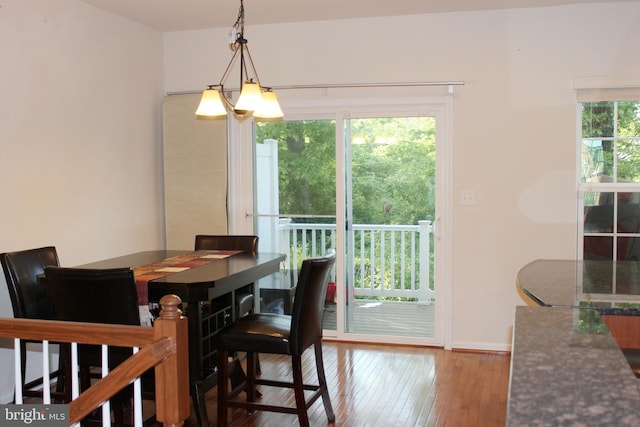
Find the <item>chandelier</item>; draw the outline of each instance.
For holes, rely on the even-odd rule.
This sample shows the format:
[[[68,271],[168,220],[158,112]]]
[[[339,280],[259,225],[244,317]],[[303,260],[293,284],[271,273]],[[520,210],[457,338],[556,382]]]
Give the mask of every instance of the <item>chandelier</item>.
[[[244,36],[244,9],[243,0],[240,0],[240,7],[238,17],[229,34],[229,44],[233,54],[231,59],[219,83],[215,85],[209,85],[203,92],[200,103],[196,111],[196,118],[201,119],[213,119],[226,117],[228,110],[240,121],[252,116],[258,120],[266,121],[283,119],[283,113],[280,107],[275,93],[268,87],[262,86],[259,79]],[[224,84],[237,61],[239,62],[240,72],[240,94],[235,105],[231,101],[225,92]]]

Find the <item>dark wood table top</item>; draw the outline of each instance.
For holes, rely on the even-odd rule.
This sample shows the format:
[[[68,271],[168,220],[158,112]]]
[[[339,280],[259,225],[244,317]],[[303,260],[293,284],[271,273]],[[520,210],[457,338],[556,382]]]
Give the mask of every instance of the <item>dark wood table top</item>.
[[[163,296],[169,294],[176,294],[185,302],[206,301],[231,291],[240,284],[246,284],[254,282],[261,278],[278,270],[279,264],[285,260],[285,255],[277,253],[262,253],[256,254],[240,253],[226,258],[218,259],[210,263],[149,281],[149,300],[157,302]],[[78,266],[84,268],[108,268],[135,267],[153,263],[168,258],[189,252],[191,250],[155,250],[136,253]]]

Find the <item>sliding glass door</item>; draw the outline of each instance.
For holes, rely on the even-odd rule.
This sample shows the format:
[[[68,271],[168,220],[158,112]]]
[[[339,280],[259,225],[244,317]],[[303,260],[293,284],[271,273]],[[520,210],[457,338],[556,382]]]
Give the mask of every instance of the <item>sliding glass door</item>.
[[[258,124],[255,129],[257,232],[260,238],[260,250],[270,250],[288,253],[287,264],[281,269],[280,280],[275,286],[279,291],[268,289],[263,285],[262,294],[273,294],[273,298],[263,302],[262,311],[285,312],[284,305],[290,300],[275,297],[276,292],[285,297],[288,289],[293,289],[296,284],[299,270],[303,259],[320,256],[336,248],[336,203],[335,120],[312,119]],[[335,330],[335,309],[334,298],[336,282],[336,269],[332,271],[325,307],[327,318],[333,317],[333,324],[327,327]]]
[[[355,111],[347,113],[289,114],[284,122],[254,124],[255,163],[256,167],[255,222],[261,245],[259,250],[287,252],[288,259],[275,286],[281,291],[263,290],[263,294],[279,293],[281,298],[270,298],[261,305],[264,311],[283,311],[288,289],[294,286],[302,259],[321,255],[329,250],[336,250],[338,259],[330,280],[325,298],[325,334],[367,341],[442,345],[442,335],[438,326],[438,316],[443,317],[436,296],[436,250],[439,242],[434,237],[434,224],[437,218],[437,158],[436,154],[437,116],[403,111]]]
[[[348,333],[383,336],[435,338],[435,301],[433,263],[435,256],[432,229],[435,211],[435,119],[431,117],[376,117],[345,119],[345,162],[346,254],[346,286],[343,301],[345,305],[345,329]]]

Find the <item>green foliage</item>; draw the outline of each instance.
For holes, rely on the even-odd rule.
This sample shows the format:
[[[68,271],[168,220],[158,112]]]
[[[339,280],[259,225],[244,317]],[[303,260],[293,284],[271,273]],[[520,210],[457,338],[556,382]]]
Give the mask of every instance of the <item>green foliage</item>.
[[[395,290],[400,291],[420,288],[420,258],[418,252],[420,245],[419,239],[426,237],[421,234],[415,234],[415,242],[411,242],[410,233],[406,233],[403,240],[401,231],[393,231],[354,230],[354,237],[355,243],[353,257],[356,282],[361,278],[363,279],[364,287],[376,290]],[[431,274],[428,286],[433,290],[433,276]],[[411,277],[412,263],[415,263],[415,276]],[[433,261],[432,254],[429,254],[429,263]],[[360,246],[361,239],[365,241],[364,247]],[[381,252],[385,254],[384,259],[380,259]],[[428,238],[432,239],[432,234],[428,234]],[[412,249],[416,250],[414,258]]]
[[[619,179],[634,182],[640,182],[640,122],[640,102],[596,102],[583,104],[582,117],[582,137],[594,139],[590,141],[583,141],[590,146],[589,151],[590,157],[582,160],[594,164],[594,171],[604,175],[615,176]],[[613,136],[623,139],[612,140]]]
[[[430,117],[351,119],[346,133],[351,135],[352,160],[353,218],[354,223],[373,224],[417,224],[417,220],[433,218],[435,206],[435,120]],[[280,202],[280,213],[290,215],[334,215],[336,210],[335,193],[335,120],[306,120],[269,123],[261,123],[256,126],[256,139],[259,143],[267,139],[278,140]]]
[[[355,223],[375,224],[417,224],[417,220],[433,218],[435,206],[435,123],[432,117],[401,118],[353,119],[351,123],[352,145],[353,201],[353,214]]]
[[[352,189],[351,199],[354,224],[398,224],[415,225],[420,220],[435,218],[435,168],[436,162],[435,119],[431,117],[404,117],[398,118],[351,119],[346,122],[345,135],[350,136],[351,160]],[[336,122],[332,120],[283,121],[256,124],[256,143],[269,139],[277,140],[278,156],[280,214],[293,216],[296,223],[335,223],[335,218],[294,218],[300,215],[336,215]],[[372,283],[372,289],[398,289],[411,286],[411,277],[406,277],[402,283],[401,271],[411,272],[411,263],[416,262],[416,272],[419,271],[419,259],[406,256],[402,267],[400,254],[404,253],[399,240],[392,243],[389,234],[382,239],[367,239],[363,254],[357,244],[353,257],[356,278],[364,271],[365,282]],[[371,254],[382,254],[382,245],[386,247],[384,265],[371,268]],[[301,260],[305,257],[304,248],[293,248]],[[396,259],[390,259],[390,247],[395,244]],[[411,254],[409,242],[405,242],[404,254]],[[433,264],[433,256],[429,254],[429,262]],[[416,287],[420,277],[414,277]],[[307,242],[314,238],[308,233]],[[316,242],[320,248],[323,242]],[[392,280],[392,268],[395,272]]]
[[[256,141],[260,142],[270,138],[278,141],[280,209],[280,213],[290,215],[335,215],[336,207],[335,186],[335,122],[330,120],[311,120],[307,121],[291,121],[267,123],[259,123],[256,127]],[[322,222],[314,218],[313,222]],[[302,219],[295,222],[304,222]],[[331,220],[325,222],[335,222]]]

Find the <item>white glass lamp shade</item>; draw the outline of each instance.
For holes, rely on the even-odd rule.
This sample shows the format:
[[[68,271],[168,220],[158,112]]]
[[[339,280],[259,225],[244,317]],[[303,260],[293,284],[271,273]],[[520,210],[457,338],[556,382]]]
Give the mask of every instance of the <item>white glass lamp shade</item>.
[[[204,90],[198,107],[196,113],[197,118],[218,118],[226,116],[227,112],[217,89],[209,88]]]
[[[252,81],[248,81],[243,84],[241,92],[237,102],[235,105],[234,109],[237,113],[242,114],[248,112],[252,112],[260,109],[263,103],[263,99],[260,87],[258,84]]]
[[[279,119],[283,118],[284,114],[279,104],[276,94],[272,90],[268,90],[262,93],[263,102],[262,108],[254,112],[253,116],[259,119],[265,120],[274,119]]]

